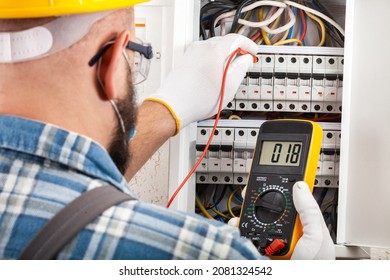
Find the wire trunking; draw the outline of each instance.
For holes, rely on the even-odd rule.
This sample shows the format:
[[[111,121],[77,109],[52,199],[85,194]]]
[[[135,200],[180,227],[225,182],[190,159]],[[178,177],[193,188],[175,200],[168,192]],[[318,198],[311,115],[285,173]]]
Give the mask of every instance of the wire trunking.
[[[252,158],[259,128],[266,119],[281,118],[303,118],[318,121],[323,130],[323,138],[320,159],[317,169],[314,194],[322,209],[327,221],[329,229],[336,241],[336,216],[340,150],[341,128],[340,117],[342,110],[343,48],[278,46],[259,46],[258,56],[259,60],[244,78],[234,100],[230,102],[225,110],[229,116],[219,122],[212,141],[206,154],[196,171],[196,191],[204,193],[207,187],[210,198],[222,186],[229,187],[230,193],[242,188],[246,183],[252,162]],[[200,157],[210,136],[215,120],[208,120],[198,123],[196,141],[196,160]],[[220,210],[213,214],[215,218],[219,218],[224,213],[222,204]],[[210,211],[215,208],[207,207],[207,201],[202,201],[206,209]],[[202,198],[198,196],[197,204]],[[229,191],[224,195],[229,196]],[[230,210],[231,216],[235,215]],[[228,217],[230,211],[226,211]],[[236,206],[241,204],[237,201]]]

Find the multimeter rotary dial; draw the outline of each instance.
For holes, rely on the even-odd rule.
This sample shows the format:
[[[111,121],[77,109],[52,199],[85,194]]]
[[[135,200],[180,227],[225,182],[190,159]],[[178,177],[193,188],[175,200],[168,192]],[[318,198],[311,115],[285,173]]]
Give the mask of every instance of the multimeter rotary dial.
[[[286,208],[286,200],[284,195],[280,191],[274,190],[269,190],[259,195],[257,199],[254,204],[254,210],[256,218],[262,223],[267,224],[272,223],[280,219],[284,212]]]
[[[285,224],[289,217],[293,208],[291,195],[292,185],[289,183],[284,183],[289,179],[277,176],[269,179],[275,183],[265,184],[257,189],[252,189],[251,201],[249,205],[250,210],[248,211],[249,217],[257,227],[263,228],[274,227],[278,228],[281,224]]]

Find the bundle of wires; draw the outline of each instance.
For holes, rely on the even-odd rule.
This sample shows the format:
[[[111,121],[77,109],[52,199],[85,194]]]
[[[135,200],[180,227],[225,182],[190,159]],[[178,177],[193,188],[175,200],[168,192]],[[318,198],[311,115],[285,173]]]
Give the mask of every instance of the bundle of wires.
[[[229,221],[231,218],[239,216],[241,209],[241,205],[243,201],[241,196],[242,186],[237,186],[233,187],[232,185],[214,185],[212,186],[204,185],[204,188],[198,188],[196,196],[196,213],[200,214],[210,219],[218,220],[225,223]]]
[[[201,9],[200,14],[200,35],[203,40],[208,38],[229,33],[237,33],[242,34],[250,38],[258,44],[275,45],[284,45],[288,44],[301,45],[305,45],[305,38],[307,34],[308,25],[313,23],[318,26],[319,38],[318,46],[338,46],[343,47],[344,43],[344,30],[333,18],[328,11],[319,0],[305,1],[294,1],[282,0],[278,1],[272,0],[217,0],[213,1],[209,0]]]
[[[338,197],[338,189],[322,188],[313,190],[315,191],[314,195],[317,197],[316,199],[319,206],[323,215],[325,223],[334,242],[336,243],[337,229],[337,219]],[[325,198],[326,197],[329,199],[325,200]]]

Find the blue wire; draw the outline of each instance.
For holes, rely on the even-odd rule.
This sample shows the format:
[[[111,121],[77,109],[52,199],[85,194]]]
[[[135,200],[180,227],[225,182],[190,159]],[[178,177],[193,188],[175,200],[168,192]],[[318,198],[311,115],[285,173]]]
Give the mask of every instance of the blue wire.
[[[241,204],[243,201],[243,199],[241,195],[236,192],[234,195],[235,200],[236,198]],[[230,189],[233,193],[234,190],[232,186],[229,186]]]
[[[241,196],[239,194],[235,193],[234,196],[241,204],[243,201],[243,200]]]
[[[289,32],[287,38],[287,39],[291,39],[294,26],[292,26],[289,30]],[[297,12],[297,8],[295,7],[293,7],[293,12],[296,17]]]
[[[221,212],[219,207],[217,203],[216,205],[216,198],[217,188],[215,192],[214,191],[213,200],[214,205],[215,203],[215,208],[220,212]],[[217,218],[222,222],[223,222],[223,218],[220,216]]]

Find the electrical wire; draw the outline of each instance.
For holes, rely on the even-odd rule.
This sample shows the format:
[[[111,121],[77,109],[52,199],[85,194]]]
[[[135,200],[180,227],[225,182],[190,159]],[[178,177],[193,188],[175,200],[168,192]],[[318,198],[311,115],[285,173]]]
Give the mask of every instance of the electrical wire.
[[[247,26],[256,28],[260,28],[264,29],[267,33],[272,34],[278,34],[290,29],[295,23],[296,21],[295,15],[289,7],[285,5],[283,8],[283,4],[270,18],[260,22],[254,22],[242,19],[239,20],[239,23]],[[286,8],[287,12],[288,10],[288,13],[290,20],[288,23],[283,26],[273,29],[272,29],[267,26],[271,23],[267,23],[270,21],[273,22],[278,18],[279,18]],[[270,1],[260,1],[262,2],[255,3],[247,7],[253,8],[264,5],[263,3],[268,2]],[[271,5],[279,7],[279,5],[275,5],[275,4],[280,2],[276,2]]]
[[[294,26],[289,29],[287,37],[284,39],[291,39],[293,34],[294,28]],[[297,12],[297,8],[295,7],[294,6],[293,11],[296,18]]]
[[[224,197],[226,193],[227,189],[227,188],[225,185],[224,188],[219,197],[215,200],[211,206],[205,206],[206,210],[209,210],[215,207],[216,207],[216,205],[220,203]],[[216,192],[214,192],[216,196],[217,190],[216,186],[215,189],[214,187],[215,191]]]
[[[326,31],[325,30],[325,26],[321,19],[306,11],[304,11],[306,15],[314,21],[317,22],[320,27],[321,31],[321,38],[319,43],[318,46],[323,46],[325,42],[325,35]]]
[[[210,219],[214,219],[207,211],[199,199],[197,195],[196,194],[195,199],[196,203],[200,210],[204,215],[206,217]]]
[[[290,20],[288,23],[283,26],[280,27],[275,29],[271,29],[267,26],[262,27],[264,30],[271,34],[276,34],[281,33],[285,31],[287,31],[294,26],[296,22],[296,18],[293,12],[288,5],[287,5],[285,9],[287,10]]]
[[[231,217],[229,217],[223,213],[218,210],[214,207],[214,208],[211,209],[211,210],[221,217],[225,219],[225,220],[229,220]]]
[[[261,31],[260,30],[258,31],[250,37],[251,40],[255,42],[259,39],[261,35]]]
[[[303,26],[302,33],[299,39],[303,44],[307,31],[307,24],[305,14],[302,9],[299,10],[302,26]]]
[[[232,217],[236,217],[231,207],[231,203],[234,196],[237,192],[239,189],[237,188],[233,191],[232,191],[228,198],[227,203],[227,207],[229,212]]]
[[[210,28],[210,37],[214,37],[215,35],[215,27],[217,26],[217,22],[216,22],[219,17],[229,11],[231,10],[229,9],[221,9],[221,10],[214,14],[211,21]]]
[[[317,202],[320,208],[321,206],[322,208],[322,205],[327,193],[328,193],[329,188],[322,188],[321,191],[320,195],[317,201]]]
[[[282,14],[284,10],[287,6],[284,4],[280,2],[268,1],[258,1],[242,9],[240,13],[242,12],[243,13],[254,9],[261,6],[273,6],[281,8],[277,10],[274,15],[268,19],[262,22],[253,22],[254,25],[260,25],[254,27],[261,27],[269,25],[273,22]],[[217,24],[220,20],[233,17],[233,21],[231,30],[235,30],[233,25],[234,23],[234,19],[238,12],[238,7],[237,10],[234,10],[221,15],[216,19],[215,24]],[[244,20],[240,19],[239,22],[241,24],[246,21]],[[250,25],[251,22],[247,21]],[[233,32],[231,31],[231,33],[235,33]]]
[[[219,203],[216,203],[216,192],[215,190],[213,197],[213,202],[215,206],[216,207],[212,207],[211,210],[212,210],[218,215],[219,215],[219,219],[222,223],[223,221],[223,219],[224,217],[218,214],[218,213],[213,210],[221,211],[220,210]]]
[[[298,45],[302,46],[303,44],[301,43],[303,42],[298,39],[294,38],[293,39],[289,39],[282,41],[281,41],[278,42],[272,45],[277,46],[288,44],[291,43],[298,43]]]
[[[268,35],[267,31],[262,28],[261,27],[260,31],[264,41],[266,44],[267,45],[272,45],[272,43]],[[263,14],[264,14],[264,10],[263,7],[259,9],[258,14],[258,18],[260,22],[264,21]],[[273,23],[271,27],[271,29],[273,29],[274,30],[279,23],[281,18],[282,17],[278,17]],[[274,14],[275,10],[274,11],[275,7],[271,8],[267,16],[267,19],[269,14]]]
[[[242,118],[237,115],[231,115],[231,117],[230,115],[228,119],[231,120],[242,120],[240,119]]]
[[[224,1],[218,0],[220,1],[216,1],[210,2],[204,5],[200,10],[200,34],[204,41],[208,38],[208,37],[206,33],[206,28],[205,24],[207,17],[204,15],[211,11],[216,10],[217,12],[211,13],[209,14],[212,14],[207,16],[210,17],[213,15],[222,9],[227,10],[235,9],[237,5],[230,1]],[[209,22],[209,27],[213,25],[210,24],[210,19]]]
[[[343,28],[336,22],[332,19],[326,15],[320,12],[308,7],[297,3],[292,1],[284,0],[283,3],[284,3],[291,6],[296,7],[303,10],[315,15],[323,19],[331,24],[344,36],[345,36],[345,32]]]
[[[334,20],[334,19],[329,11],[320,1],[316,0],[314,0],[312,4],[313,8],[314,6],[318,7],[316,8],[322,11],[321,12],[330,18]],[[329,33],[331,33],[335,35],[335,38],[337,38],[343,42],[344,42],[344,36],[333,26],[327,22],[324,23],[326,24],[329,31]],[[340,44],[341,47],[344,44]],[[335,34],[336,31],[337,35]],[[334,30],[335,32],[333,32]]]
[[[272,39],[271,41],[274,46],[277,43],[285,41],[287,38],[288,40],[289,30],[293,29],[291,28],[288,30],[286,30],[282,38],[278,39],[280,38],[277,38],[279,34],[275,35]],[[274,39],[275,37],[275,41]]]
[[[244,0],[243,2],[238,5],[236,10],[234,11],[232,15],[234,16],[233,19],[230,33],[234,33],[234,31],[238,26],[238,22],[242,12],[245,6],[257,1],[258,0]]]
[[[223,222],[226,220],[231,219],[223,212],[222,212],[218,205],[221,201],[225,195],[226,191],[228,187],[226,186],[225,186],[222,193],[220,194],[218,200],[217,197],[217,190],[216,186],[214,189],[213,200],[213,205],[211,206],[206,206],[205,201],[206,203],[206,199],[205,198],[203,203],[200,201],[199,194],[196,194],[196,199],[197,197],[196,203],[198,207],[198,210],[200,210],[202,214],[208,218],[212,217],[213,219],[217,219]],[[211,215],[208,211],[208,210],[212,210],[216,215],[215,217],[211,216]],[[208,193],[204,190],[204,194]]]
[[[221,89],[220,96],[219,104],[213,128],[208,141],[203,152],[196,163],[176,190],[172,196],[169,200],[167,204],[167,208],[169,208],[171,204],[177,195],[188,180],[196,170],[199,165],[207,152],[212,140],[216,130],[222,109],[223,105],[223,101],[225,92],[225,88],[227,75],[228,70],[233,59],[239,54],[245,55],[246,54],[250,54],[246,51],[240,48],[238,48],[230,54],[226,63],[226,66],[223,73]],[[252,55],[255,63],[257,61],[257,57],[251,54]]]
[[[259,28],[263,28],[267,33],[273,34],[277,34],[285,31],[291,28],[295,24],[296,20],[295,16],[293,12],[287,5],[282,2],[268,1],[258,1],[247,6],[240,11],[238,9],[234,11],[229,12],[222,15],[217,19],[216,18],[215,25],[221,19],[230,17],[234,15],[234,17],[231,30],[236,30],[234,26],[238,11],[243,13],[254,9],[261,6],[269,6],[280,7],[270,18],[260,22],[254,22],[243,19],[237,19],[237,23],[251,27]],[[283,26],[273,30],[268,27],[268,25],[275,21],[283,13],[285,9],[287,10],[290,18],[289,22]]]
[[[271,40],[266,30],[262,28],[260,28],[262,37],[263,38],[266,45],[271,45],[274,43],[271,41],[278,41],[278,39],[275,37],[280,34],[276,34],[274,38],[273,36]],[[272,30],[277,29],[276,28],[279,23],[281,19],[281,17],[278,17],[273,23],[271,26],[271,27]],[[258,13],[258,17],[259,21],[263,21],[264,20],[263,15],[263,8],[260,8]],[[274,13],[275,11],[275,7],[274,7],[272,8],[271,8],[266,17],[267,19],[269,16],[269,15]],[[287,29],[282,39],[279,40],[284,40],[285,40],[288,34],[288,30]]]
[[[266,45],[271,45],[271,42],[266,31],[262,29],[261,30],[261,34],[264,41]],[[261,23],[264,19],[263,14],[263,8],[260,8],[258,12],[258,17],[260,22],[261,20]]]
[[[290,39],[294,32],[293,30],[298,18],[300,18],[301,26],[301,35],[298,39],[305,45],[304,40],[307,30],[307,26],[303,11],[310,13],[312,16],[316,16],[318,20],[312,19],[319,24],[321,33],[320,45],[334,45],[328,40],[327,33],[339,46],[344,47],[344,30],[330,15],[329,11],[317,0],[310,3],[314,8],[307,7],[308,4],[301,4],[291,1],[286,0],[278,1],[258,1],[254,0],[240,1],[227,1],[217,0],[208,3],[201,8],[201,25],[200,32],[203,39],[207,38],[206,29],[209,28],[209,38],[216,35],[215,27],[220,25],[220,35],[225,35],[227,32],[227,23],[232,22],[230,33],[239,33],[249,37],[258,44],[264,43],[270,45]],[[265,6],[270,6],[275,12],[270,12],[266,19],[255,22],[248,20],[248,13]],[[283,25],[276,28],[274,24],[282,18],[283,12],[287,13],[289,20],[286,19]],[[258,32],[252,33],[247,30],[251,28],[259,28],[262,32],[262,39]],[[264,34],[271,35],[277,35],[282,33],[286,31],[285,37],[277,40],[278,36],[270,38],[271,37]],[[320,24],[319,21],[325,20]],[[299,11],[299,17],[298,15],[297,8]]]
[[[267,44],[265,45],[273,45],[276,42],[280,42],[286,40],[287,37],[291,28],[288,30],[286,30],[284,36],[279,40],[275,40],[275,42],[274,43],[270,40],[267,32],[265,29],[261,29],[261,33],[265,43]],[[258,17],[259,21],[263,21],[264,20],[263,15],[263,7],[259,9],[258,13]],[[275,30],[275,27],[278,25],[281,18],[282,17],[278,17],[274,22],[271,27],[272,30]],[[274,8],[272,8],[269,13],[272,13]],[[274,38],[271,39],[274,40]]]

